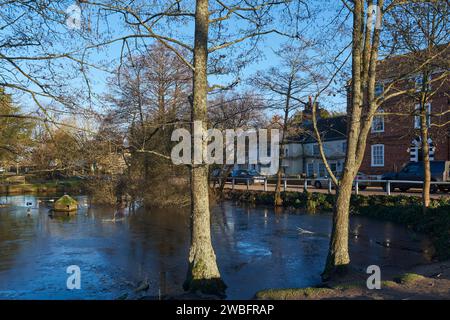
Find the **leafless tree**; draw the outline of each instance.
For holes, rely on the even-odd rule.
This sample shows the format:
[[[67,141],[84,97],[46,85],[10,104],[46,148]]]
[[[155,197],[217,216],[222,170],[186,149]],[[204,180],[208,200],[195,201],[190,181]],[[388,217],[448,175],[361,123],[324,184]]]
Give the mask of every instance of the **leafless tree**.
[[[297,26],[299,12],[307,15],[307,11],[298,10],[304,4],[294,1],[232,1],[226,3],[220,0],[207,0],[187,1],[174,0],[170,1],[135,2],[121,1],[84,1],[84,4],[98,8],[103,11],[118,14],[126,24],[126,33],[104,43],[96,43],[99,47],[114,42],[122,42],[126,48],[132,39],[144,49],[149,40],[157,41],[175,53],[193,72],[193,91],[191,100],[191,123],[201,120],[206,130],[207,118],[207,93],[223,89],[228,85],[208,85],[208,75],[212,73],[219,75],[237,71],[259,51],[255,43],[264,35],[275,34],[295,36],[300,34],[289,28]],[[208,187],[208,166],[203,164],[191,165],[191,244],[187,277],[184,287],[188,290],[200,290],[206,292],[223,292],[225,287],[220,275],[211,241]],[[275,16],[285,18],[284,31],[276,27]],[[234,64],[226,64],[227,60],[233,60]],[[193,30],[186,26],[194,27]],[[202,149],[206,148],[205,142]],[[226,66],[234,66],[230,69]]]
[[[280,124],[282,136],[280,140],[280,155],[275,193],[275,206],[282,206],[281,189],[283,169],[282,164],[285,157],[285,147],[289,129],[292,118],[298,110],[308,104],[308,96],[312,94],[323,80],[321,76],[315,73],[318,69],[317,62],[308,55],[308,50],[312,50],[312,44],[308,43],[306,44],[289,44],[285,45],[276,52],[277,56],[281,61],[280,66],[271,68],[265,72],[260,71],[251,79],[251,83],[265,92],[269,101],[268,104],[268,109],[272,112],[280,111],[282,114]]]
[[[259,95],[253,92],[238,93],[233,91],[227,91],[226,93],[222,93],[209,102],[208,111],[210,127],[222,130],[235,129],[265,128],[267,120],[265,114],[266,108],[266,101]],[[212,192],[218,191],[218,196],[221,196],[229,175],[233,169],[233,165],[220,164],[212,167],[215,173],[220,174],[213,178],[220,178],[214,180],[214,188],[216,182],[220,182],[219,187]],[[224,150],[225,153],[225,145]]]
[[[449,14],[450,7],[448,1],[411,1],[411,2],[396,6],[390,13],[387,20],[387,29],[390,36],[385,42],[391,54],[404,54],[403,63],[416,70],[416,74],[412,75],[415,81],[412,86],[415,90],[406,94],[409,99],[414,102],[414,107],[409,109],[405,114],[411,117],[418,117],[419,123],[424,169],[423,202],[424,214],[430,203],[431,175],[430,169],[429,128],[433,125],[442,126],[441,122],[437,121],[446,110],[429,109],[429,103],[440,96],[447,94],[449,86],[449,53],[450,31]],[[414,108],[417,103],[418,108]]]
[[[341,270],[345,270],[350,262],[348,246],[349,208],[353,182],[364,158],[367,137],[372,125],[373,119],[380,105],[396,97],[407,94],[415,89],[401,87],[400,84],[407,78],[416,73],[425,65],[432,63],[437,54],[423,60],[421,64],[410,68],[400,68],[396,65],[396,72],[388,70],[396,76],[391,77],[385,86],[383,95],[376,96],[375,91],[377,80],[381,73],[386,71],[379,65],[380,43],[386,16],[399,5],[403,5],[404,1],[364,0],[357,0],[350,2],[342,0],[343,5],[348,11],[352,17],[351,54],[351,80],[348,86],[350,96],[347,109],[348,122],[346,159],[342,175],[339,180],[332,171],[326,158],[322,142],[317,127],[317,99],[321,96],[322,90],[315,94],[311,102],[313,109],[313,124],[319,146],[320,155],[331,178],[337,189],[333,218],[333,225],[329,251],[325,268],[322,277],[327,280]],[[344,67],[337,66],[335,75]]]

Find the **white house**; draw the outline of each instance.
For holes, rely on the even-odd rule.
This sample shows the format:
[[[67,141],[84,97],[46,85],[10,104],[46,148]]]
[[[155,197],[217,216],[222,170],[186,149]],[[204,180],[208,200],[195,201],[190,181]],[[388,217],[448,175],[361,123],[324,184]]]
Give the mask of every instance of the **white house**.
[[[283,161],[283,167],[286,175],[304,175],[308,177],[319,177],[317,178],[327,177],[325,166],[321,158],[318,144],[311,123],[306,123],[301,134],[295,137],[290,137],[285,148],[285,158]],[[347,122],[346,116],[339,116],[337,117],[323,118],[319,119],[317,124],[323,142],[324,152],[332,170],[338,174],[342,172],[347,144],[346,134]]]

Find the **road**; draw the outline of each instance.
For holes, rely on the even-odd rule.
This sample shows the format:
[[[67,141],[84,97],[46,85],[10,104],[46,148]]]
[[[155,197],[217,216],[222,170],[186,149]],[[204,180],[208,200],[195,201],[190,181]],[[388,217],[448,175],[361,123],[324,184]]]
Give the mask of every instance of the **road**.
[[[361,189],[359,192],[360,195],[386,195],[387,193],[381,189],[383,188],[379,187],[367,187],[367,189],[363,191]],[[391,195],[397,195],[416,196],[421,197],[422,193],[422,189],[411,189],[407,192],[402,192],[398,191],[391,192]],[[289,185],[285,191],[298,192],[303,192],[303,185]],[[264,184],[255,184],[248,186],[249,190],[258,191],[264,191]],[[450,193],[444,193],[440,191],[438,193],[429,195],[434,199],[438,199],[442,197],[450,197]],[[318,189],[308,185],[308,190],[313,192],[328,193],[328,191],[326,188]],[[244,184],[236,184],[234,187],[235,190],[247,190],[247,186]],[[275,184],[267,184],[267,191],[275,191]],[[229,183],[228,182],[224,188],[231,189],[233,184]],[[335,190],[330,191],[334,194]]]

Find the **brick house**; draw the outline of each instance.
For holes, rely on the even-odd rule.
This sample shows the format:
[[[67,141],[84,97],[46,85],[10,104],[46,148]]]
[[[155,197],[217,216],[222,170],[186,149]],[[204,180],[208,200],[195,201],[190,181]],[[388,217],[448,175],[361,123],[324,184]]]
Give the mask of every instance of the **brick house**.
[[[419,103],[417,97],[421,90],[423,78],[421,74],[410,73],[407,69],[414,65],[410,59],[417,61],[417,56],[409,55],[399,56],[379,62],[379,72],[376,93],[377,97],[383,95],[386,87],[391,83],[392,79],[402,74],[409,74],[400,80],[393,89],[399,91],[408,90],[408,92],[389,99],[382,104],[378,114],[374,119],[372,127],[368,137],[364,159],[360,171],[370,175],[380,175],[386,172],[398,171],[407,163],[413,161],[422,161],[420,130],[420,118],[416,116]],[[450,160],[450,79],[442,77],[443,73],[442,67],[433,71],[430,77],[430,84],[431,90],[434,94],[429,101],[428,107],[429,113],[429,134],[430,156],[431,160]],[[449,53],[446,49],[444,56],[444,65],[448,65]]]

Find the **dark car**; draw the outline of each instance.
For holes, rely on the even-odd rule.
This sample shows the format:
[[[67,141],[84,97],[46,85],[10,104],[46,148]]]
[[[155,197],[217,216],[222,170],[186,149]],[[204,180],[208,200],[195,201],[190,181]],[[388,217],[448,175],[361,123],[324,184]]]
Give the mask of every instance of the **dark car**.
[[[410,162],[398,173],[393,172],[382,175],[382,180],[389,180],[393,181],[397,180],[408,181],[424,181],[424,166],[423,162]],[[434,182],[450,182],[450,161],[430,161],[431,181]],[[395,183],[391,183],[391,191],[397,188],[404,192],[408,191],[411,188],[421,188],[422,184],[410,183]],[[449,191],[450,185],[440,185],[432,183],[430,192],[435,193],[440,189],[442,191]],[[386,185],[382,188],[386,189]]]
[[[250,185],[251,184],[260,183],[264,183],[265,179],[265,177],[261,175],[258,171],[254,170],[251,170],[239,169],[237,170],[233,170],[231,174],[231,180],[234,178],[236,184],[241,183],[246,184],[248,180]]]
[[[367,189],[369,177],[365,174],[361,172],[358,172],[355,178],[355,181],[359,180],[358,181],[358,188],[363,191]],[[311,184],[317,189],[328,186],[329,180],[328,176],[326,176],[322,178],[317,178],[313,180]],[[336,174],[336,176],[340,181],[341,177],[341,174]],[[353,189],[354,188],[356,184],[354,181],[353,185]],[[335,187],[333,183],[332,185],[332,189],[336,188]]]

